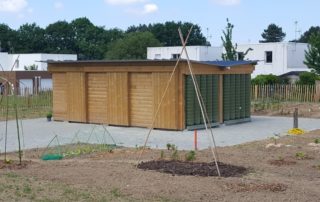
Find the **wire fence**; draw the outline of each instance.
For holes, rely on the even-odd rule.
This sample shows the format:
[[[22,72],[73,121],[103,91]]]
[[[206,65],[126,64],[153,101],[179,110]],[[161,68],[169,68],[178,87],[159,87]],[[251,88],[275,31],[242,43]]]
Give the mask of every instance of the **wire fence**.
[[[8,118],[10,119],[14,118],[15,114],[15,106],[16,104],[19,115],[19,118],[26,118],[41,117],[45,115],[52,110],[52,89],[48,88],[37,89],[37,91],[31,88],[21,88],[15,89],[16,95],[11,91],[2,91],[0,97],[0,120],[5,120],[8,111]]]

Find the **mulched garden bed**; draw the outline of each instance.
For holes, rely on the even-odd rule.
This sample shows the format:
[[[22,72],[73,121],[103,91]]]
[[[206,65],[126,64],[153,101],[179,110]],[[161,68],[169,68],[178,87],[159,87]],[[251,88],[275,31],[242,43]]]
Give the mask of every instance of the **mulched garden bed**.
[[[165,160],[157,160],[155,161],[141,162],[138,166],[139,169],[148,170],[153,170],[165,173],[169,173],[173,175],[182,175],[203,176],[219,176],[214,162],[207,163],[199,162],[189,162],[170,160],[171,161]],[[248,169],[244,167],[237,166],[221,163],[223,162],[218,162],[220,172],[222,177],[231,177],[240,176],[244,175],[248,173]]]

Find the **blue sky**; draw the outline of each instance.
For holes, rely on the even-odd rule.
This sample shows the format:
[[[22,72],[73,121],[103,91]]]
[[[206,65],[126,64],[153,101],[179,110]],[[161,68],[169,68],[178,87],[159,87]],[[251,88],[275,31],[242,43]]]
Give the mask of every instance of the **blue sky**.
[[[298,29],[302,33],[311,27],[320,25],[320,1],[318,0],[0,0],[0,23],[4,23],[15,29],[25,23],[35,23],[43,27],[58,20],[65,20],[69,22],[74,19],[80,17],[88,17],[94,24],[108,28],[112,28],[116,27],[124,29],[131,25],[162,22],[169,21],[186,21],[195,23],[201,26],[203,32],[207,37],[207,27],[209,31],[208,36],[213,36],[208,39],[214,45],[221,45],[220,37],[225,26],[227,17],[235,25],[233,37],[235,42],[240,43],[257,43],[261,38],[261,33],[270,23],[274,23],[282,27],[287,36],[285,40],[287,41],[295,38],[295,21],[298,21]]]

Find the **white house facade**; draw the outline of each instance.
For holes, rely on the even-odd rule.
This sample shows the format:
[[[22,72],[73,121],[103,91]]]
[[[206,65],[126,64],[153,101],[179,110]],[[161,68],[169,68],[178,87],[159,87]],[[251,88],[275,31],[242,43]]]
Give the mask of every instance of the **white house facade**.
[[[42,61],[52,60],[57,61],[73,61],[77,60],[77,55],[73,54],[46,54],[42,53],[28,54],[9,54],[4,52],[0,52],[0,86],[6,82],[3,81],[7,78],[1,78],[9,73],[5,73],[1,76],[1,72],[9,72],[13,71],[13,75],[15,75],[16,80],[14,85],[20,87],[20,94],[33,94],[39,90],[52,89],[52,82],[51,75],[47,72],[47,63]],[[37,68],[36,71],[26,71],[25,68],[30,66],[34,64]]]
[[[187,49],[188,55],[191,60],[200,61],[208,61],[217,60],[221,59],[221,47],[203,46],[187,46],[186,49]],[[148,47],[147,50],[147,59],[153,60],[170,59],[177,59],[180,55],[182,48],[181,46],[175,46],[171,47]],[[185,51],[181,57],[186,60],[186,56]]]
[[[42,71],[46,71],[47,69],[47,63],[41,62],[42,61],[52,60],[57,61],[73,60],[71,61],[77,60],[77,55],[73,54],[47,54],[43,53],[21,54],[9,54],[4,52],[0,52],[0,63],[2,67],[1,71],[2,70],[7,71],[11,71],[11,69],[14,71],[24,71],[26,66],[27,67],[31,65],[35,65],[37,66],[37,70]]]
[[[255,60],[259,61],[252,75],[252,77],[262,74],[267,74],[282,75],[291,72],[310,71],[310,69],[305,65],[303,63],[305,56],[305,51],[308,47],[308,44],[304,43],[284,42],[277,43],[270,43],[248,44],[241,44],[237,46],[237,51],[240,55],[250,48],[254,50],[248,52],[244,59],[247,60]],[[221,60],[221,56],[223,52],[223,47],[201,46],[188,46],[187,49],[190,60],[203,61],[208,61]],[[172,59],[176,58],[181,51],[182,47],[152,47],[147,49],[147,58],[152,60],[157,59]],[[181,57],[185,59],[185,54]]]

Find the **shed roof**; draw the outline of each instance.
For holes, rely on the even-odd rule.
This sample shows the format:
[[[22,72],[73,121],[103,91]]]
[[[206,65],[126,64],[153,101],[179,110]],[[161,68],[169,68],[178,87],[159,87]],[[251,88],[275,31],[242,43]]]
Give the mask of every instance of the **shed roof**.
[[[87,60],[73,61],[69,60],[63,61],[57,61],[49,60],[47,61],[42,61],[51,64],[76,64],[93,63],[114,64],[116,63],[121,64],[126,63],[126,64],[130,63],[134,65],[134,64],[139,63],[154,64],[161,63],[161,64],[165,63],[172,64],[178,60]],[[246,60],[240,61],[196,61],[192,60],[191,62],[194,63],[210,65],[216,66],[224,68],[229,67],[244,65],[256,65],[257,61]],[[181,62],[186,62],[187,60],[182,59]]]

